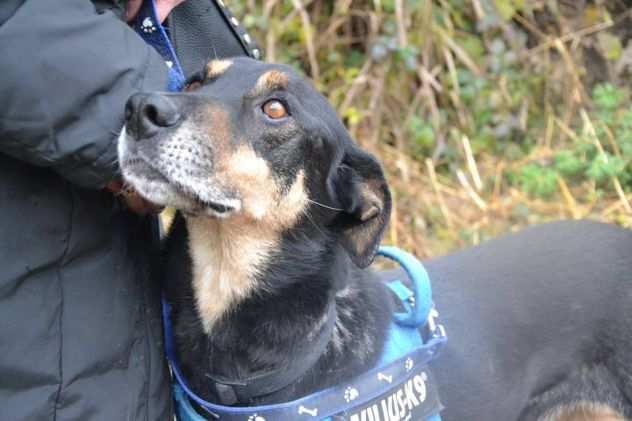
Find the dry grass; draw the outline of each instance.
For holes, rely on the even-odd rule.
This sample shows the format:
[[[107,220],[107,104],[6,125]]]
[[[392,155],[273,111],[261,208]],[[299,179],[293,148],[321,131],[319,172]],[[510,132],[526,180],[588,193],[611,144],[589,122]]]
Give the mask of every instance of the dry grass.
[[[379,156],[385,164],[394,197],[393,218],[385,240],[425,257],[442,254],[530,224],[565,218],[591,218],[631,226],[631,195],[620,170],[605,179],[592,175],[569,176],[549,171],[549,191],[539,191],[539,173],[529,175],[524,168],[535,165],[546,171],[562,150],[586,160],[613,160],[615,156],[628,165],[629,159],[613,128],[604,122],[594,104],[593,87],[604,82],[623,87],[628,80],[632,61],[632,44],[628,44],[631,14],[625,1],[531,1],[505,0],[371,1],[267,0],[228,3],[241,14],[250,30],[256,33],[269,61],[291,63],[306,73],[336,106],[353,136],[366,148]],[[620,113],[630,108],[626,100],[612,113]],[[537,188],[529,188],[531,176]],[[585,154],[586,142],[591,150]]]

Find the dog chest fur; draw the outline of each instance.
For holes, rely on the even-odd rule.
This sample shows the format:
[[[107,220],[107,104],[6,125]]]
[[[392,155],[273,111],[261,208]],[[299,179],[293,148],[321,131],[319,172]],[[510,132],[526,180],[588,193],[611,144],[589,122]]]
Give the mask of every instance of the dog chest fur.
[[[193,286],[196,304],[206,332],[210,332],[214,323],[234,304],[251,292],[256,282],[256,276],[270,255],[276,244],[275,238],[266,233],[240,229],[232,224],[224,224],[220,221],[206,217],[187,218],[187,226],[189,233],[189,246],[193,267]]]
[[[193,285],[196,304],[206,332],[210,332],[215,322],[235,304],[249,295],[258,284],[259,276],[279,244],[281,233],[295,223],[304,211],[307,203],[303,171],[299,172],[287,194],[283,195],[272,181],[266,166],[256,165],[240,165],[247,163],[252,164],[258,162],[256,157],[242,152],[239,159],[242,164],[230,166],[235,170],[241,168],[244,173],[252,173],[250,177],[238,174],[236,179],[240,181],[244,214],[226,219],[220,219],[203,216],[188,217],[186,221],[189,234],[189,248],[193,266]],[[270,190],[274,190],[273,194],[261,194]],[[277,200],[268,200],[273,197]]]

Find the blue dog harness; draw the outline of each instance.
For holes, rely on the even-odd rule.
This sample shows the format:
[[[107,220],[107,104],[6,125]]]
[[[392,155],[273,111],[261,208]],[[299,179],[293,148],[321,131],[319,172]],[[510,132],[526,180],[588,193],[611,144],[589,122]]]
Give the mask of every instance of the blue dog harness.
[[[302,421],[313,420],[336,421],[422,421],[440,421],[439,413],[442,408],[435,383],[428,365],[436,356],[447,339],[443,326],[437,324],[438,312],[433,308],[430,280],[422,264],[412,255],[393,247],[381,247],[378,254],[396,261],[405,269],[413,285],[413,292],[398,280],[387,283],[389,287],[399,298],[405,311],[395,313],[382,356],[375,368],[352,379],[346,383],[317,392],[293,401],[279,404],[244,407],[225,406],[203,400],[190,389],[177,363],[168,305],[163,299],[163,321],[166,353],[174,378],[174,396],[178,421],[204,421],[208,419],[216,419],[230,421]],[[193,406],[192,401],[205,411],[205,416],[200,415]]]

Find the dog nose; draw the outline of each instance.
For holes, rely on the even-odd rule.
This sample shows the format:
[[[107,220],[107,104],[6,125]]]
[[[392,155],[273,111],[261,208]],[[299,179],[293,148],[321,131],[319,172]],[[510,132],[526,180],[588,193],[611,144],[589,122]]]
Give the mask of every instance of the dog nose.
[[[139,140],[150,138],[164,129],[175,126],[180,120],[180,115],[174,102],[165,95],[157,93],[145,94],[140,93],[132,96],[126,103],[125,110],[126,130],[134,139]]]

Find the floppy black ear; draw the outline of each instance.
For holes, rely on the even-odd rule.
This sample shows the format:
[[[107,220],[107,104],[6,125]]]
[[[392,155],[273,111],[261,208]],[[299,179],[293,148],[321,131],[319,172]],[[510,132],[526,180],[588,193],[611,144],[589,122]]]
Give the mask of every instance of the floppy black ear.
[[[373,260],[390,216],[391,206],[391,196],[381,166],[373,156],[355,147],[346,153],[342,162],[333,176],[333,187],[337,201],[343,210],[334,222],[335,228],[340,234],[340,243],[346,250],[355,264],[360,267],[367,267]]]

